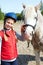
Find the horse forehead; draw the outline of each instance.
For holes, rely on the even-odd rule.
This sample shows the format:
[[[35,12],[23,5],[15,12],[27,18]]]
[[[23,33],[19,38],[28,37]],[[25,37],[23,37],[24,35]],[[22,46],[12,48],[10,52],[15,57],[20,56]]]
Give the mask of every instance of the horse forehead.
[[[35,8],[30,6],[31,7],[26,7],[25,10],[26,11],[30,12],[35,11]]]
[[[29,17],[32,16],[37,16],[37,14],[34,7],[27,7],[24,11],[25,16]],[[34,13],[34,14],[33,15],[33,13]]]

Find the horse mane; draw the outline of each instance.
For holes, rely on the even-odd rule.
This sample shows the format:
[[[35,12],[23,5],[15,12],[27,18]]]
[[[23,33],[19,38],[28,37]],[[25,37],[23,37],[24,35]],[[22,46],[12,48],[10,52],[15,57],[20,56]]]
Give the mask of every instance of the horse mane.
[[[36,34],[38,35],[39,33],[39,38],[40,40],[43,36],[43,17],[40,10],[37,10],[37,16],[38,14],[37,18],[38,18],[37,24],[35,30]]]
[[[40,10],[37,10],[37,20],[38,18],[37,24],[37,28],[42,28],[43,24],[43,17]]]

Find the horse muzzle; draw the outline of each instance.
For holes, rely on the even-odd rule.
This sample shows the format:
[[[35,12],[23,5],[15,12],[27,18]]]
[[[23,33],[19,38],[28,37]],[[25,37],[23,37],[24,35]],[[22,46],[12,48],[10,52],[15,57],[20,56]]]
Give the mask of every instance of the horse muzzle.
[[[24,33],[23,36],[25,40],[31,41],[32,40],[32,36],[27,35],[29,34]]]

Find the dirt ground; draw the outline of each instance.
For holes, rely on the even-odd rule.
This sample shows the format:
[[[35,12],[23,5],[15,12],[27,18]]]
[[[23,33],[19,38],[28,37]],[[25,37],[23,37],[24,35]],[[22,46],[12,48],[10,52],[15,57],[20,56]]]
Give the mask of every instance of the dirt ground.
[[[18,55],[18,61],[19,65],[36,65],[35,56],[33,47],[30,42],[28,49],[27,46],[27,41],[21,42],[23,41],[18,41],[17,45],[19,57]],[[23,23],[22,22],[18,22],[14,24],[14,28],[20,35],[20,30],[21,26]],[[41,57],[40,65],[43,65],[43,53],[41,51],[40,54],[40,59]],[[2,28],[2,24],[0,24],[0,30]]]

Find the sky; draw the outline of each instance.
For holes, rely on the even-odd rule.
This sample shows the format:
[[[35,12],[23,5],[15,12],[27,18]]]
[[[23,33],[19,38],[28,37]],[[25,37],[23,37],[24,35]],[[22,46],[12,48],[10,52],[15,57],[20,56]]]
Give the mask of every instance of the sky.
[[[30,5],[34,5],[35,6],[40,3],[41,0],[0,0],[0,7],[2,11],[2,12],[6,13],[11,12],[19,13],[23,10],[22,5],[23,3],[28,6]],[[43,1],[43,0],[42,0],[42,1]]]

